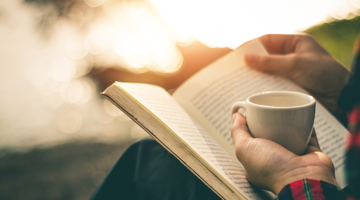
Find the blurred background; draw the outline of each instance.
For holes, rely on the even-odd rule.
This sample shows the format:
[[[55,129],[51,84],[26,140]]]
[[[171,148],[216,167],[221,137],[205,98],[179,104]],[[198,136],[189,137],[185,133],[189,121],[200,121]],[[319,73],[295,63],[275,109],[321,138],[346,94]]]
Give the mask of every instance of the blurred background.
[[[360,32],[360,0],[180,0],[0,0],[0,199],[10,200],[15,199],[88,199],[114,164],[128,146],[147,135],[142,130],[101,96],[100,92],[115,81],[141,82],[159,85],[171,92],[190,76],[202,68],[246,41],[268,33],[308,33],[314,37],[336,58],[350,70],[353,57],[353,45]]]

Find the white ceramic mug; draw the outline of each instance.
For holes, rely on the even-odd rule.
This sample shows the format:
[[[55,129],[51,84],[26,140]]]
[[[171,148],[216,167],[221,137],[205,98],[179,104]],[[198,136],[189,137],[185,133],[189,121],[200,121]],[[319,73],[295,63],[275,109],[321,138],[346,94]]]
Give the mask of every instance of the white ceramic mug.
[[[269,92],[265,92],[253,95],[247,98],[246,101],[238,102],[233,105],[231,109],[231,115],[239,111],[240,108],[245,109],[247,124],[253,137],[269,139],[281,145],[299,156],[304,153],[306,149],[313,130],[313,126],[315,115],[315,108],[316,102],[313,97],[303,93],[286,91],[271,91]]]

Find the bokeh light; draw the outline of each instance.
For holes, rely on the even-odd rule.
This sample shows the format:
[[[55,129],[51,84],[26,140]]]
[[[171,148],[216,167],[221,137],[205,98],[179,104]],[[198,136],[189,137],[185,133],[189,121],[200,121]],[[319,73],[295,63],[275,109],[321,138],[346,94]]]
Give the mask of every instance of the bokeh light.
[[[82,85],[80,81],[78,80],[73,80],[70,84],[68,88],[62,93],[62,97],[65,102],[72,103],[76,103],[82,98],[84,90]]]
[[[124,122],[128,122],[132,120],[127,116],[127,115],[122,112],[121,111],[120,115],[117,116],[117,119]]]
[[[136,125],[137,126],[133,126],[131,129],[130,133],[131,137],[135,139],[139,139],[148,135],[141,127]]]
[[[106,105],[105,101],[107,101],[106,99],[102,99],[101,101],[92,108],[92,112],[93,116],[97,122],[105,124],[109,123],[113,121],[115,117],[107,113],[108,112],[104,109],[104,105]]]
[[[66,110],[61,112],[58,117],[57,124],[58,128],[62,131],[66,133],[73,133],[77,132],[80,128],[82,123],[82,118],[80,114],[76,111],[69,109]]]
[[[91,100],[91,99],[94,95],[96,90],[96,86],[93,80],[89,78],[84,78],[86,77],[79,79],[78,79],[80,83],[82,86],[82,94],[81,98],[77,101],[77,104],[83,104]]]
[[[108,46],[108,38],[105,32],[100,30],[94,30],[89,33],[85,40],[85,46],[87,51],[92,54],[96,55],[101,53],[105,51]]]
[[[93,61],[92,57],[87,57],[87,58],[75,61],[74,62],[74,63],[76,67],[75,73],[74,77],[79,77],[87,75],[92,69],[94,65],[94,61]]]
[[[59,93],[54,93],[48,96],[43,96],[42,100],[45,105],[49,108],[55,109],[63,105],[64,102]]]
[[[87,51],[83,42],[84,39],[81,37],[71,37],[67,42],[65,46],[65,49],[67,56],[73,59],[77,60],[81,59],[85,57],[87,53]]]
[[[50,61],[50,75],[53,80],[60,81],[70,80],[74,74],[75,72],[75,67],[73,61],[64,57],[57,57]]]
[[[115,117],[120,116],[122,112],[115,106],[109,101],[104,101],[103,103],[104,109],[108,115],[109,114],[111,116]]]
[[[41,62],[37,62],[33,64],[30,64],[27,69],[27,78],[29,81],[30,82],[35,85],[41,85],[45,83],[48,79],[49,75],[48,74],[48,67],[46,63]]]

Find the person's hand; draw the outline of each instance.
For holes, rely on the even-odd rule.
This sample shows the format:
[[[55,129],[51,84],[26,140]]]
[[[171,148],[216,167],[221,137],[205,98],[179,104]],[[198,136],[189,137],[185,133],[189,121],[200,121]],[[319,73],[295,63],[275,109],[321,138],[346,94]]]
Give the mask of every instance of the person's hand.
[[[319,44],[310,35],[270,35],[272,34],[259,37],[260,40],[270,55],[246,55],[245,60],[249,66],[261,71],[287,76],[289,78],[309,92],[329,110],[334,111],[335,107],[349,75],[349,71],[338,62]]]
[[[239,113],[235,113],[233,117],[233,126],[231,131],[232,137],[235,147],[235,153],[238,159],[243,165],[245,169],[247,179],[253,184],[261,188],[266,189],[278,194],[283,187],[288,184],[295,181],[307,178],[321,180],[331,183],[339,187],[335,179],[333,163],[327,155],[321,152],[317,140],[315,133],[311,137],[308,148],[303,156],[298,156],[294,154],[280,145],[270,140],[258,138],[253,138],[250,134],[247,126],[245,117]]]

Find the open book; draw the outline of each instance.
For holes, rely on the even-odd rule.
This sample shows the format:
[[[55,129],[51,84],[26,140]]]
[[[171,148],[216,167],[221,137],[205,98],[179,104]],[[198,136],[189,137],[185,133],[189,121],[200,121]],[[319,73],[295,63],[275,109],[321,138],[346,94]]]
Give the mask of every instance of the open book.
[[[175,91],[172,96],[161,87],[147,84],[127,83],[116,82],[105,90],[102,94],[119,108],[148,133],[160,144],[174,156],[222,199],[272,199],[275,195],[264,190],[258,189],[250,184],[245,177],[244,168],[235,156],[231,135],[232,120],[230,114],[230,108],[234,102],[243,101],[250,95],[264,91],[287,90],[308,93],[292,82],[284,78],[258,72],[247,67],[243,59],[244,53],[263,54],[268,54],[258,39],[245,44],[206,67],[189,79]],[[342,188],[346,186],[343,175],[345,150],[344,145],[348,132],[323,106],[318,103],[316,109],[316,113],[314,126],[316,130],[319,143],[323,152],[330,156],[336,168],[336,179]]]

